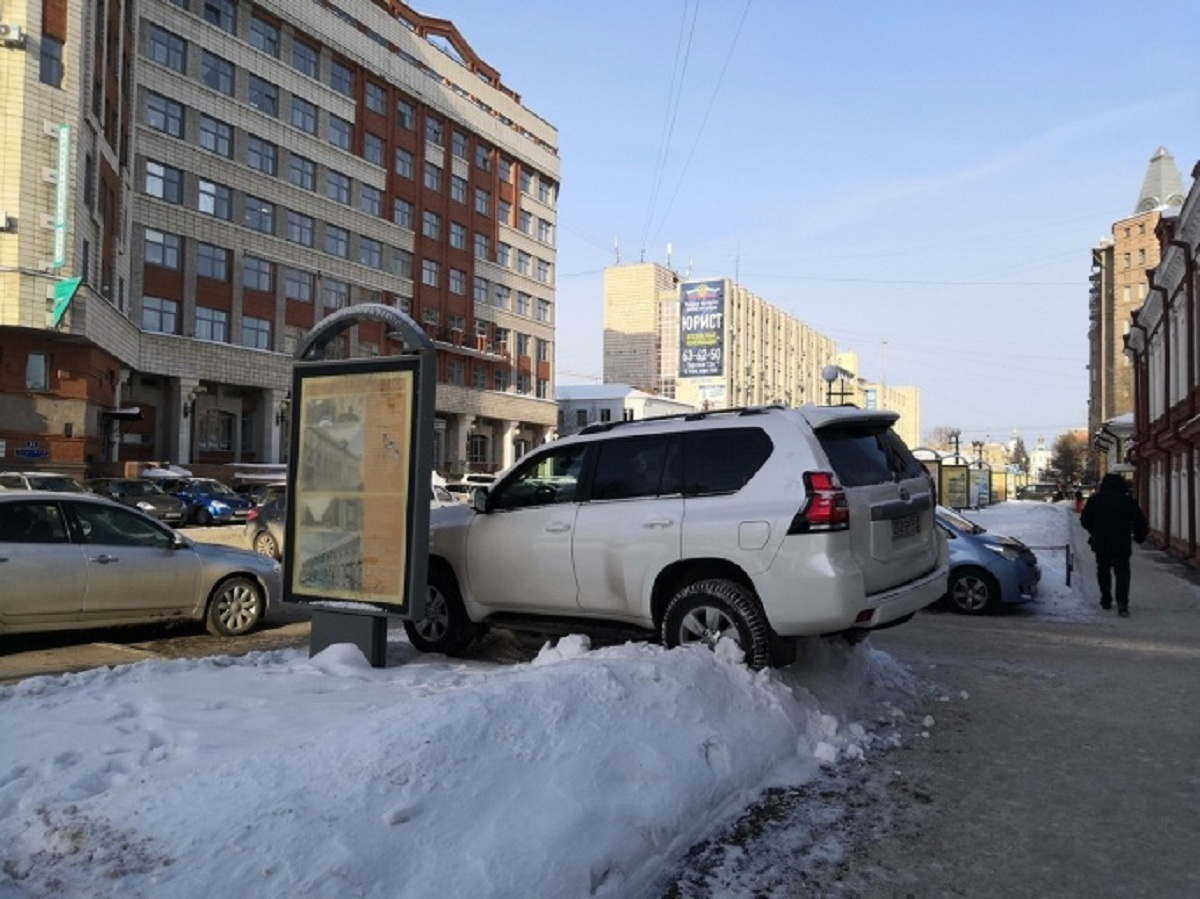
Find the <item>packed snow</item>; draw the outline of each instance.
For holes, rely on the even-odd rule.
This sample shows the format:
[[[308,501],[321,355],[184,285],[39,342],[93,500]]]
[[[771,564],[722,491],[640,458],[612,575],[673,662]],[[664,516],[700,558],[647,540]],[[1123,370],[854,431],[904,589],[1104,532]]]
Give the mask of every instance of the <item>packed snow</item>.
[[[879,764],[905,740],[936,739],[936,720],[913,712],[931,688],[868,640],[853,647],[837,639],[804,640],[797,662],[783,670],[751,672],[734,644],[667,651],[651,643],[594,647],[579,634],[533,650],[483,651],[466,660],[420,655],[393,628],[385,668],[372,668],[353,645],[336,645],[310,658],[305,650],[281,650],[199,660],[151,661],[54,677],[34,677],[0,690],[0,898],[12,897],[465,897],[648,897],[661,895],[690,847],[727,824],[769,787],[802,785],[849,765]],[[1070,505],[1009,502],[966,514],[993,532],[1013,535],[1038,548],[1044,579],[1031,613],[1068,621],[1089,611],[1077,579],[1065,585]]]

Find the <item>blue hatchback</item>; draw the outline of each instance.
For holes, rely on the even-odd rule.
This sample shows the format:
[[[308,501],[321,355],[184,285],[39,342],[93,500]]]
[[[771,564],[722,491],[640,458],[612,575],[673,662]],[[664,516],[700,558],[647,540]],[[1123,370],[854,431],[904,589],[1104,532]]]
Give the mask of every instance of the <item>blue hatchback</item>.
[[[221,482],[211,478],[178,478],[161,484],[165,490],[184,501],[189,510],[188,519],[198,525],[205,526],[216,523],[223,524],[246,521],[252,502]]]
[[[946,537],[950,554],[950,574],[945,604],[956,611],[968,614],[981,614],[993,612],[1003,604],[1024,602],[1035,598],[1041,574],[1036,555],[1022,542],[1014,538],[990,534],[985,529],[948,508],[938,506],[935,519]]]

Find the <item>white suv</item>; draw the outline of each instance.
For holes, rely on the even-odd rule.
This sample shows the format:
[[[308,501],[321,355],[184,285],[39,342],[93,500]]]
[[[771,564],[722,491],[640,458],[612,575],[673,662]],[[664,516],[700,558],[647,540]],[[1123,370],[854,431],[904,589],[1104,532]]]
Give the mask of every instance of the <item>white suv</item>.
[[[794,637],[838,633],[858,638],[871,629],[902,622],[947,592],[948,555],[935,523],[932,480],[892,429],[896,414],[842,406],[797,408],[757,407],[597,425],[532,451],[468,504],[431,510],[429,589],[425,616],[405,623],[410,640],[419,650],[452,654],[463,650],[486,625],[554,631],[619,627],[658,637],[669,647],[733,636],[754,668],[794,659]]]

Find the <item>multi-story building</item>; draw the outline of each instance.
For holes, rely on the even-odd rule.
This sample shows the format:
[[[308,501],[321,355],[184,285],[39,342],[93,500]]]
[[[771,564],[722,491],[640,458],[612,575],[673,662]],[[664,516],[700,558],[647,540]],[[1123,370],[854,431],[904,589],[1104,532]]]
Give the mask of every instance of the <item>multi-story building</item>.
[[[1163,210],[1181,204],[1184,195],[1180,175],[1172,155],[1160,147],[1151,159],[1132,216],[1113,223],[1111,239],[1102,240],[1092,251],[1091,288],[1089,302],[1089,393],[1088,430],[1093,435],[1101,434],[1104,423],[1133,411],[1133,373],[1124,351],[1124,340],[1129,331],[1132,313],[1146,301],[1149,285],[1147,271],[1159,263],[1160,251],[1155,231]]]
[[[558,436],[566,436],[576,433],[589,425],[623,421],[632,421],[665,416],[690,414],[696,411],[694,406],[634,388],[627,384],[605,383],[580,385],[559,385],[556,390],[559,412]]]
[[[604,275],[604,382],[629,384],[701,408],[727,408],[774,403],[790,406],[846,401],[862,405],[866,398],[859,387],[865,383],[857,372],[843,367],[834,341],[727,278],[686,280],[670,269],[652,262],[606,268]],[[915,388],[888,388],[875,384],[869,400],[877,407],[911,415],[901,433],[915,447],[919,430],[919,397]],[[822,376],[830,366],[839,372],[835,387]]]
[[[9,26],[0,53],[0,445],[0,468],[38,464],[88,475],[109,464],[158,458],[194,464],[280,461],[289,424],[288,389],[295,347],[328,312],[354,304],[382,302],[405,312],[434,339],[439,350],[435,463],[443,473],[498,469],[547,436],[556,419],[552,379],[556,210],[560,171],[556,129],[531,112],[448,21],[422,15],[396,0],[354,0],[340,4],[223,0],[110,0],[106,3],[6,1],[0,17]],[[341,334],[328,357],[387,355],[400,349],[376,322]]]
[[[1162,259],[1149,274],[1150,292],[1144,304],[1133,315],[1126,347],[1136,379],[1131,450],[1136,495],[1148,515],[1152,540],[1200,568],[1200,479],[1197,474],[1200,463],[1200,344],[1196,339],[1200,318],[1200,218],[1200,162],[1192,169],[1193,185],[1177,209],[1164,210],[1155,233]]]

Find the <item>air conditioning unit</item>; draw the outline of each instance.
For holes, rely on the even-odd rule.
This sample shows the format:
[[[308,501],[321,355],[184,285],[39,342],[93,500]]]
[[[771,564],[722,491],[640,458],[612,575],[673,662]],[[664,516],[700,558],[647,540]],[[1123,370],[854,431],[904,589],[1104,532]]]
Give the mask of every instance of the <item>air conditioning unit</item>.
[[[9,47],[24,47],[25,43],[25,35],[19,25],[4,22],[0,22],[0,44]]]

